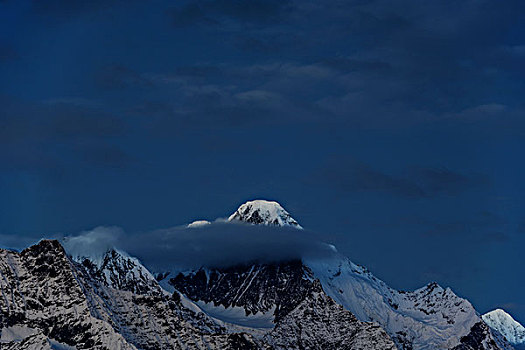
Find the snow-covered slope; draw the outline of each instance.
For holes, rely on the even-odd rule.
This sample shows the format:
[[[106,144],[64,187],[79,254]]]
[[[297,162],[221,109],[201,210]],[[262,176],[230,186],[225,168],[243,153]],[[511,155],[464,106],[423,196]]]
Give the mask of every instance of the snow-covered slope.
[[[510,315],[501,309],[497,309],[487,313],[482,316],[482,318],[488,326],[502,334],[511,344],[516,345],[521,345],[525,346],[525,328]]]
[[[239,221],[258,225],[279,226],[291,226],[300,229],[302,228],[295,219],[293,219],[289,213],[277,202],[264,200],[252,200],[254,201],[249,201],[241,205],[228,219],[228,221]]]
[[[142,264],[137,258],[129,256],[128,254],[119,250],[113,248],[100,255],[86,255],[84,254],[72,256],[72,259],[82,265],[89,271],[91,276],[108,286],[116,289],[125,290],[139,294],[157,293],[161,293],[161,289],[153,275]]]
[[[468,301],[455,295],[449,287],[445,289],[435,283],[431,283],[424,287],[411,292],[398,291],[391,288],[364,268],[353,263],[347,258],[336,253],[330,259],[303,261],[312,270],[315,277],[319,279],[326,293],[344,307],[349,310],[361,320],[377,322],[385,328],[401,348],[410,349],[448,349],[460,344],[462,337],[467,336],[481,319],[476,311]]]

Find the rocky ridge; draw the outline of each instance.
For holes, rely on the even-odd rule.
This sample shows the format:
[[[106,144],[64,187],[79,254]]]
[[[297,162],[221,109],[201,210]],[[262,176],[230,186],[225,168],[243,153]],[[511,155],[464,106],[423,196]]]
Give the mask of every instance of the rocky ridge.
[[[19,253],[0,249],[0,324],[2,349],[204,349],[421,349],[490,350],[511,348],[499,331],[489,328],[469,302],[434,283],[412,292],[395,291],[362,267],[335,252],[330,258],[293,260],[270,263],[254,263],[222,268],[202,268],[166,278],[176,292],[170,293],[160,286],[153,274],[137,259],[117,249],[109,249],[100,257],[68,256],[58,241],[44,241]],[[278,203],[258,200],[246,203],[230,216],[229,221],[259,225],[301,227]],[[199,225],[191,225],[190,229],[199,229]]]

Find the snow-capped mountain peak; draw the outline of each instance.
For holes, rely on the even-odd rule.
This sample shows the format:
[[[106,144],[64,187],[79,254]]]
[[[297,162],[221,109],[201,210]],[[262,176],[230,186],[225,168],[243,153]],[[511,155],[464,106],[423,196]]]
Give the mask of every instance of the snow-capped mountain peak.
[[[101,256],[97,254],[90,256],[81,255],[71,256],[72,260],[82,265],[89,270],[91,275],[108,286],[117,289],[131,291],[144,294],[153,293],[160,294],[162,291],[156,279],[150,272],[138,259],[127,254],[127,253],[117,249],[111,248]]]
[[[278,203],[274,201],[260,200],[252,200],[254,201],[249,201],[241,205],[228,219],[228,221],[239,221],[257,225],[278,226],[289,226],[300,229],[303,229],[293,217]]]
[[[64,248],[56,241],[44,241],[19,253],[0,249],[0,289],[12,297],[0,298],[0,347],[14,349],[44,348],[35,344],[45,342],[75,345],[82,341],[81,348],[114,349],[165,349],[169,348],[212,349],[296,350],[301,349],[464,350],[513,350],[507,339],[515,343],[516,350],[525,344],[525,329],[502,310],[496,310],[482,317],[467,300],[455,295],[452,290],[432,283],[414,291],[397,291],[376,277],[364,267],[356,264],[328,244],[333,254],[262,263],[257,262],[223,267],[203,267],[173,275],[165,270],[153,275],[138,259],[116,248],[119,233],[105,228],[98,228],[81,236],[66,239]],[[301,227],[279,203],[261,200],[244,203],[227,221],[257,225]],[[206,226],[209,222],[201,220],[185,226],[191,228]]]
[[[525,345],[525,327],[515,320],[507,313],[501,309],[497,309],[487,313],[482,316],[483,321],[490,327],[495,330],[502,334],[511,344],[516,345]]]

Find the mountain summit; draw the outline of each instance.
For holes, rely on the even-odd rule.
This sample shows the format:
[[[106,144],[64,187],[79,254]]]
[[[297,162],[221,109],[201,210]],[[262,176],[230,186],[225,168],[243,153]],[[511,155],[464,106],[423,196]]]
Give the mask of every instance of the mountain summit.
[[[249,201],[241,205],[227,220],[231,222],[238,221],[257,225],[276,226],[289,226],[302,229],[302,228],[294,218],[278,203],[274,201],[260,200],[252,200],[254,201]]]
[[[525,328],[518,322],[513,319],[512,316],[507,313],[501,309],[497,309],[487,313],[482,316],[482,318],[487,325],[500,333],[513,345],[521,345],[525,346]]]

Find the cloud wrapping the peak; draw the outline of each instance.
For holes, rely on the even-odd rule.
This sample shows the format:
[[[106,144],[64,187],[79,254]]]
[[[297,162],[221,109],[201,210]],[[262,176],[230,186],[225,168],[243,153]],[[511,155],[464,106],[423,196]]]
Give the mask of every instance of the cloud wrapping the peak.
[[[74,257],[100,257],[109,250],[113,248],[117,248],[124,236],[124,232],[121,228],[113,226],[109,227],[104,226],[100,226],[91,230],[82,232],[77,235],[65,237],[62,241],[63,246],[68,254]]]
[[[334,247],[322,242],[323,238],[320,234],[309,231],[280,227],[257,226],[238,223],[229,223],[218,221],[201,227],[189,227],[184,226],[128,235],[123,235],[123,230],[117,227],[100,227],[64,239],[64,245],[67,252],[73,256],[92,256],[99,257],[110,248],[116,248],[124,251],[140,259],[151,271],[182,270],[204,266],[213,267],[222,267],[253,262],[267,262],[297,259],[304,257],[320,257],[334,253]]]

